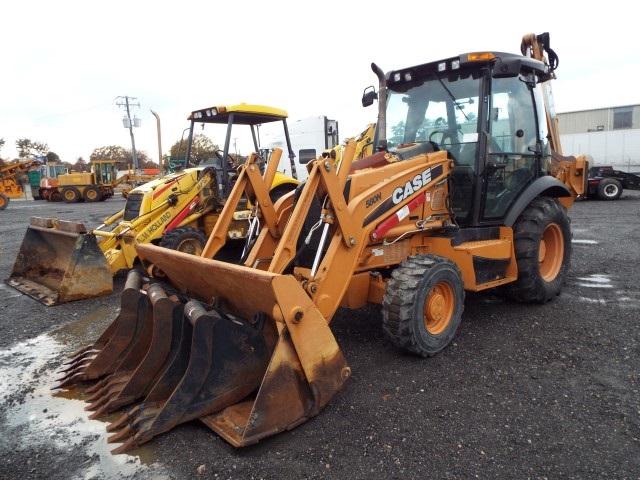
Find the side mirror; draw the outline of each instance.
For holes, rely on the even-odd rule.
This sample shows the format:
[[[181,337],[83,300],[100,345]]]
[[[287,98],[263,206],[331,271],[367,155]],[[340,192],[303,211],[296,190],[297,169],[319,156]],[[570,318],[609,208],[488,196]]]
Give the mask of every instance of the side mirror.
[[[510,58],[506,59],[502,59],[494,65],[493,72],[492,74],[493,78],[504,78],[515,77],[519,75],[521,71],[521,59],[517,58]]]
[[[373,86],[368,86],[370,87],[365,88],[362,98],[362,105],[363,107],[367,107],[372,105],[374,101],[378,99],[378,94]]]

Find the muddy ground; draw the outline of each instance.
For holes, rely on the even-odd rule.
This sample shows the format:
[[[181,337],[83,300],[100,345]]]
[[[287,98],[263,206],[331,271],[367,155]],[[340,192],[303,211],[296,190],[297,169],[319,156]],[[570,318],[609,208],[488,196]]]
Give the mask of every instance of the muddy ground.
[[[320,415],[296,429],[237,451],[197,421],[178,427],[129,455],[111,456],[105,440],[104,423],[87,419],[81,392],[50,393],[54,373],[64,355],[97,335],[117,312],[119,295],[47,308],[4,285],[0,286],[0,478],[192,478],[198,476],[214,478],[451,478],[636,478],[640,477],[640,271],[640,194],[626,193],[618,202],[582,201],[573,208],[573,264],[563,295],[544,306],[518,305],[491,295],[468,295],[462,325],[453,344],[437,357],[425,360],[400,353],[384,340],[377,309],[337,314],[332,327],[354,374],[351,379]],[[122,206],[122,200],[113,199],[100,204],[78,205],[14,202],[0,214],[0,277],[7,278],[30,215],[57,216],[98,225],[103,217]]]

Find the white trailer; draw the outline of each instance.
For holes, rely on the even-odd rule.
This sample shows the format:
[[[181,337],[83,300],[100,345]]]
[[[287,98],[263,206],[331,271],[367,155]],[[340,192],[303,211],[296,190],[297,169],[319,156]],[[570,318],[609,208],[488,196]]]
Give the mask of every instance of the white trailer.
[[[338,121],[329,119],[325,116],[315,116],[287,122],[289,134],[294,156],[297,178],[302,181],[307,177],[306,163],[320,156],[324,150],[334,147],[339,143]],[[281,129],[272,129],[268,123],[260,127],[260,145],[268,149],[279,148],[284,149],[278,170],[287,175],[292,175],[291,164],[287,150],[286,142],[282,135]]]
[[[593,158],[593,166],[612,166],[617,169],[629,172],[640,172],[640,129],[622,129],[619,130],[595,131],[580,133],[561,134],[561,141],[564,155],[588,154]]]

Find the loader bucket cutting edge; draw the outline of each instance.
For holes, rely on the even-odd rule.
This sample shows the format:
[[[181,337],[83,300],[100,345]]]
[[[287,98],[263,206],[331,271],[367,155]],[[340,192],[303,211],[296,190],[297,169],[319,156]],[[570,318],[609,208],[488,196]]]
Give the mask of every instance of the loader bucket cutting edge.
[[[113,452],[122,453],[138,446],[181,423],[198,418],[236,447],[245,446],[283,430],[292,428],[318,413],[349,377],[350,370],[325,319],[293,276],[269,273],[168,250],[150,245],[138,245],[138,254],[145,260],[157,266],[174,286],[183,292],[210,301],[215,297],[230,313],[207,310],[198,302],[192,300],[185,305],[185,316],[192,327],[191,345],[183,338],[179,351],[142,402],[109,426],[108,430],[116,433],[109,438],[109,442],[125,442]],[[265,318],[261,331],[256,330],[260,323],[259,318]]]
[[[32,224],[27,229],[12,271],[5,283],[49,306],[72,301],[110,294],[113,289],[112,274],[106,259],[101,251],[93,234],[78,233],[37,226]]]

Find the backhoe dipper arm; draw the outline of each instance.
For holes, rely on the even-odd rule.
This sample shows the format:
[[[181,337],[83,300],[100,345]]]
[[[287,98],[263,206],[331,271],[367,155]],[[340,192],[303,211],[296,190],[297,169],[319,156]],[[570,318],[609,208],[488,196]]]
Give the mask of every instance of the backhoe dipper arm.
[[[550,142],[552,150],[562,156],[562,149],[557,118],[554,104],[550,81],[556,77],[554,72],[558,65],[559,60],[557,55],[550,47],[550,38],[548,32],[545,33],[538,35],[530,33],[523,36],[521,44],[521,50],[522,54],[543,62],[549,68],[549,78],[542,84],[543,88],[544,105]]]

